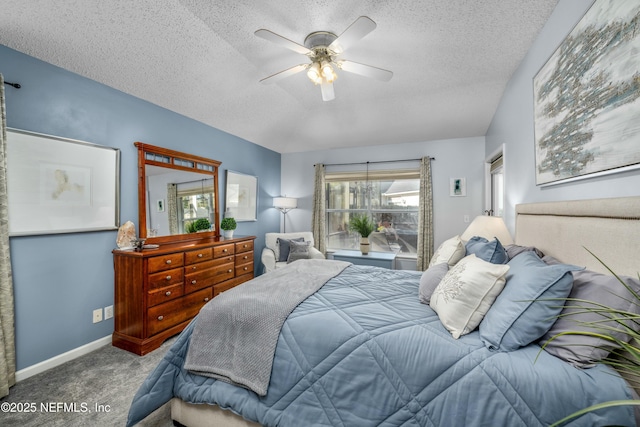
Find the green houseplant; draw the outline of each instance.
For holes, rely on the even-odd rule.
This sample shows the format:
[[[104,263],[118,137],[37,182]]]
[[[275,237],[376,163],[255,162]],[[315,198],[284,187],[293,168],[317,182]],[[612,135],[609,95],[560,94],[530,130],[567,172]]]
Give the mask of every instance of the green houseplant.
[[[237,228],[237,224],[234,218],[232,217],[225,217],[221,222],[220,227],[223,231],[225,233],[223,233],[225,238],[232,238],[233,234],[233,231]]]
[[[368,238],[371,233],[376,230],[376,225],[368,215],[364,214],[354,215],[349,223],[349,230],[356,232],[361,235],[360,242],[360,249],[363,255],[368,254],[370,244]]]
[[[210,229],[211,225],[210,221],[206,218],[201,218],[185,223],[185,231],[188,233],[192,233],[206,231]]]
[[[211,225],[210,221],[206,218],[198,218],[200,219],[195,220],[194,225],[193,227],[196,232],[202,231],[206,231],[210,229]]]
[[[637,328],[640,323],[640,316],[634,313],[605,305],[595,301],[590,301],[567,298],[564,303],[566,307],[579,308],[579,312],[584,313],[596,314],[598,318],[603,319],[590,322],[581,322],[591,330],[568,331],[558,334],[550,338],[542,347],[540,353],[550,342],[563,335],[579,335],[597,338],[610,343],[613,348],[608,356],[600,361],[604,364],[609,365],[625,376],[628,382],[635,387],[640,386],[640,334],[631,325]],[[551,425],[550,427],[560,426],[577,417],[589,412],[604,408],[629,405],[640,406],[640,400],[617,400],[597,404],[575,412]],[[628,299],[632,304],[640,305],[640,295],[635,291],[598,257],[592,252],[585,248],[594,257],[631,293]],[[605,322],[612,320],[622,327],[627,335],[631,338],[628,342],[617,335],[615,327],[607,326]],[[637,277],[640,281],[640,272]]]

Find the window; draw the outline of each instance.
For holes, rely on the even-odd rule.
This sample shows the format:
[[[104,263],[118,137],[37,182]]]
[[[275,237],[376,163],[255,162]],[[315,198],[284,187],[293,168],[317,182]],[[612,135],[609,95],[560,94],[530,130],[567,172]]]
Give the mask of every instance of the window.
[[[504,167],[502,154],[499,157],[493,160],[490,164],[489,173],[490,171],[490,181],[491,201],[490,208],[493,212],[494,216],[502,217],[504,212]]]
[[[328,249],[359,249],[359,234],[349,231],[348,224],[354,214],[368,214],[377,225],[377,230],[369,236],[372,251],[415,254],[417,249],[419,198],[420,179],[418,170],[401,170],[399,171],[385,171],[346,173],[327,173],[325,177],[326,187],[326,240]]]

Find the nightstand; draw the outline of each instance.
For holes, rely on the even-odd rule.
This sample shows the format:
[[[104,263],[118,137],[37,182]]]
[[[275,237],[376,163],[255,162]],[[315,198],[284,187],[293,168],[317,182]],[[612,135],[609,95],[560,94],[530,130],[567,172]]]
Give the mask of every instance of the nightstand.
[[[340,250],[333,253],[333,259],[343,261],[350,262],[357,265],[363,265],[376,266],[391,269],[395,269],[395,260],[396,254],[389,252],[370,252],[366,255],[363,255],[360,251],[352,250]]]

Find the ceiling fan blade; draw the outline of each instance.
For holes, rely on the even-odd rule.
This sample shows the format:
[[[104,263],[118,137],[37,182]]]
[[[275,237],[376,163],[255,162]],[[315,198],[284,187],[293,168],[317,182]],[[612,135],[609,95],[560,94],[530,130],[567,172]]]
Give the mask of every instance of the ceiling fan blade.
[[[269,84],[274,83],[284,78],[292,75],[302,71],[308,68],[310,64],[300,64],[293,67],[284,70],[267,77],[260,80],[261,83]]]
[[[302,54],[308,55],[312,53],[312,51],[305,47],[297,43],[275,33],[269,30],[263,29],[258,29],[254,34],[259,37],[272,42],[281,46]]]
[[[361,16],[349,26],[343,33],[327,47],[338,55],[343,52],[356,42],[361,39],[376,28],[376,22],[365,16]]]
[[[335,99],[335,94],[333,86],[333,83],[330,83],[323,80],[321,84],[321,89],[322,97],[323,101],[329,101]]]
[[[388,81],[393,77],[393,72],[384,69],[351,61],[344,60],[342,61],[337,61],[336,63],[339,68],[345,71],[376,79],[382,81]]]

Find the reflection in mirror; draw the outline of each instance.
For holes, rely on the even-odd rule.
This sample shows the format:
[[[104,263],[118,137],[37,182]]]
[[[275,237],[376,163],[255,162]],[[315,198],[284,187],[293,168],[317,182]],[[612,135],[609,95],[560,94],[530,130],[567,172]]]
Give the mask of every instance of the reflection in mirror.
[[[148,239],[146,243],[163,243],[192,240],[220,235],[216,227],[219,221],[218,170],[221,163],[215,160],[151,145],[140,142],[133,143],[138,149],[138,204],[139,236]]]
[[[189,233],[194,232],[215,230],[215,192],[213,184],[214,180],[210,174],[202,174],[169,169],[155,166],[145,166],[147,190],[146,188],[147,237],[154,237]],[[198,224],[198,229],[195,221],[199,219],[206,219],[210,226],[204,227],[202,220]]]

